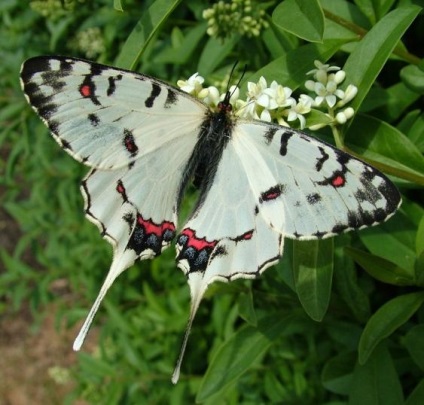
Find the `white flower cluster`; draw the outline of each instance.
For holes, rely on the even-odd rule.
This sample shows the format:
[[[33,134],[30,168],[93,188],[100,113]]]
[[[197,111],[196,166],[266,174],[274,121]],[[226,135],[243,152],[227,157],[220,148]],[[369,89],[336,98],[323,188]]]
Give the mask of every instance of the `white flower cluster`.
[[[314,92],[316,96],[313,102],[314,107],[326,108],[330,117],[335,119],[335,123],[339,124],[343,124],[348,120],[354,116],[354,108],[348,107],[339,111],[336,111],[351,101],[356,95],[358,90],[356,86],[349,84],[344,91],[338,88],[338,85],[342,83],[346,77],[346,73],[338,67],[322,63],[316,60],[314,63],[317,69],[314,69],[306,74],[311,75],[317,81],[309,80],[305,81],[305,86],[309,91]]]
[[[305,86],[314,96],[302,94],[296,99],[292,96],[293,90],[283,86],[274,81],[268,86],[266,79],[262,76],[257,83],[248,82],[247,99],[243,100],[239,98],[239,88],[235,86],[230,87],[231,101],[235,115],[248,119],[255,119],[270,122],[275,122],[281,125],[290,126],[289,123],[298,120],[298,125],[302,130],[306,125],[306,115],[313,109],[325,109],[326,115],[329,119],[325,123],[312,125],[309,129],[317,129],[326,125],[332,125],[343,124],[354,115],[354,110],[350,107],[336,112],[354,98],[357,92],[357,88],[349,84],[344,92],[337,86],[345,80],[345,72],[338,67],[325,65],[318,61],[314,61],[317,69],[310,71],[316,81],[307,80]],[[201,100],[213,110],[217,109],[218,103],[224,99],[226,92],[221,92],[214,86],[203,88],[204,78],[196,73],[187,80],[180,80],[176,83],[182,90]]]

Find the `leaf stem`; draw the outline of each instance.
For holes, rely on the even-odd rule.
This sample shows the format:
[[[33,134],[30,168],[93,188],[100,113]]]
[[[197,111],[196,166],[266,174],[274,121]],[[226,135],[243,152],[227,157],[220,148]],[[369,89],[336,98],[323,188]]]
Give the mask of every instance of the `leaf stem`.
[[[358,35],[358,40],[364,37],[369,31],[337,15],[332,13],[324,8],[323,7],[323,11],[326,18],[347,29]],[[393,53],[410,64],[417,65],[420,63],[421,59],[415,55],[410,53],[398,43],[393,51]]]

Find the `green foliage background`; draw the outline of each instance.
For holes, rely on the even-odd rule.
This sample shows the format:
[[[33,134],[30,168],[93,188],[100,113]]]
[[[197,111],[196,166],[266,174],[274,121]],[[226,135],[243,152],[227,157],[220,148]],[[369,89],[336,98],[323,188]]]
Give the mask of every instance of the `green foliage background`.
[[[301,87],[316,58],[340,66],[347,72],[347,81],[360,89],[352,104],[359,113],[341,136],[343,147],[389,174],[402,192],[404,202],[398,213],[383,225],[319,242],[286,242],[284,258],[255,282],[241,281],[211,285],[196,318],[179,384],[173,387],[170,380],[188,315],[189,295],[182,272],[176,268],[172,248],[155,261],[139,263],[120,277],[108,295],[95,322],[101,326],[97,352],[91,354],[81,351],[77,365],[69,371],[77,389],[65,400],[70,403],[79,398],[91,403],[120,404],[153,403],[198,403],[407,404],[424,404],[424,291],[424,250],[423,187],[424,183],[423,48],[424,39],[423,0],[294,0],[258,2],[270,26],[251,39],[232,31],[222,39],[209,38],[201,12],[211,5],[206,1],[114,1],[114,7],[107,1],[30,1],[5,0],[1,4],[0,48],[3,58],[0,68],[1,171],[2,205],[19,224],[22,234],[12,253],[0,250],[4,270],[0,275],[1,310],[5,315],[17,310],[26,301],[40,318],[47,303],[58,300],[62,309],[58,316],[70,325],[81,322],[96,295],[111,260],[111,247],[101,239],[96,228],[83,218],[83,202],[77,186],[87,170],[67,156],[47,134],[47,129],[28,107],[19,88],[18,73],[23,59],[40,54],[61,54],[84,57],[150,74],[173,83],[198,71],[209,81],[223,80],[236,60],[249,66],[245,82],[262,76],[293,88]],[[71,309],[65,298],[50,288],[55,280],[67,279],[74,298]],[[191,202],[182,208],[185,216]]]

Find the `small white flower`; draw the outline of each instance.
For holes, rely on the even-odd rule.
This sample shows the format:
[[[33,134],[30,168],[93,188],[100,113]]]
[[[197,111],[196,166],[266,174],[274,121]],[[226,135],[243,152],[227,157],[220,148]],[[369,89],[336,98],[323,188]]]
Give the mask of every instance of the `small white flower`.
[[[300,95],[298,103],[292,106],[288,111],[287,121],[293,121],[297,119],[299,120],[301,129],[305,128],[306,120],[303,115],[308,113],[311,111],[311,107],[313,102],[313,100],[310,96],[303,94]]]
[[[340,70],[335,73],[333,73],[328,76],[328,80],[332,80],[337,84],[339,84],[343,82],[346,76],[346,75],[345,71],[341,70]]]
[[[333,81],[328,81],[326,85],[323,84],[316,81],[314,90],[317,95],[313,103],[317,106],[321,105],[324,100],[330,108],[334,107],[337,101],[337,97],[343,98],[344,94],[343,90],[337,89],[337,84]]]
[[[356,95],[358,91],[358,89],[355,85],[349,84],[344,92],[343,96],[342,96],[340,101],[338,102],[337,107],[339,107],[343,106],[352,100]]]
[[[207,87],[209,88],[203,88],[198,94],[198,98],[202,100],[205,104],[212,107],[216,107],[218,104],[220,100],[220,95],[219,91],[216,87],[212,86]]]
[[[306,73],[308,75],[315,74],[319,71],[325,72],[325,73],[329,72],[336,71],[340,70],[340,68],[336,66],[331,66],[328,64],[324,64],[319,61],[320,60],[316,60],[315,59],[314,64],[317,68],[318,69],[314,69]]]
[[[257,83],[249,82],[247,84],[248,92],[247,90],[247,95],[249,99],[253,99],[256,100],[262,93],[267,87],[267,83],[264,77],[262,75]]]
[[[197,95],[202,89],[202,85],[204,81],[204,78],[197,73],[195,73],[187,80],[178,80],[177,83],[178,87],[179,87],[185,92],[193,95]]]
[[[258,99],[258,104],[266,108],[270,109],[274,109],[291,106],[296,101],[291,97],[292,91],[290,88],[281,86],[275,81],[273,81],[269,88],[264,89],[260,99]]]

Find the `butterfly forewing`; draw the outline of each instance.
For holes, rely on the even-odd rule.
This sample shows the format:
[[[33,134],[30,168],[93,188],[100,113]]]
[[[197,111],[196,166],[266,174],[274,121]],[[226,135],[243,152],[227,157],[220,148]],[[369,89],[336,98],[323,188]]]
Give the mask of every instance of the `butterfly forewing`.
[[[90,166],[105,169],[120,168],[149,153],[153,153],[168,143],[172,143],[175,139],[198,132],[206,111],[206,107],[181,91],[153,78],[127,71],[67,57],[36,57],[25,62],[22,68],[21,77],[23,88],[29,102],[45,122],[60,145],[76,159]],[[187,146],[192,146],[195,140],[191,139]]]
[[[255,190],[259,210],[269,224],[284,236],[299,239],[306,239],[328,237],[349,230],[377,224],[386,220],[395,212],[401,201],[399,191],[382,173],[350,155],[340,151],[299,131],[256,122],[240,122],[234,132],[240,132],[239,136],[233,135],[234,142],[238,142],[238,150],[251,186]],[[248,154],[250,159],[244,159]]]

